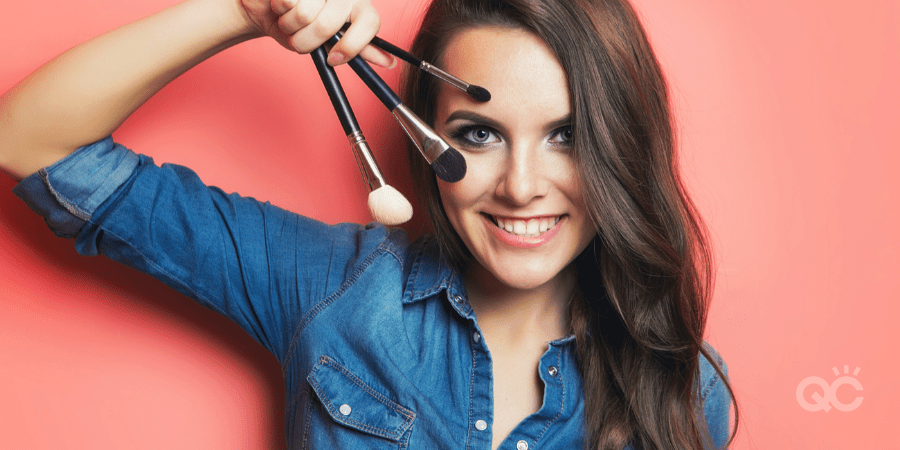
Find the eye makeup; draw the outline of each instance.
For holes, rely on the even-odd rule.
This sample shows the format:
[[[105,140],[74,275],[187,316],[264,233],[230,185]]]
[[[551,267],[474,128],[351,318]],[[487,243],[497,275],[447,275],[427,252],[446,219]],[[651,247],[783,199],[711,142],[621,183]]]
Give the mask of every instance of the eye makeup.
[[[464,123],[448,130],[446,134],[452,140],[459,146],[467,148],[481,148],[501,142],[501,140],[498,132],[492,128],[484,125],[468,123]],[[493,138],[490,142],[489,138]]]
[[[450,127],[445,133],[456,145],[466,148],[482,148],[501,143],[503,140],[502,135],[493,127],[478,123],[461,123]],[[573,133],[570,125],[563,125],[555,129],[549,133],[547,141],[551,146],[568,148],[572,145]]]

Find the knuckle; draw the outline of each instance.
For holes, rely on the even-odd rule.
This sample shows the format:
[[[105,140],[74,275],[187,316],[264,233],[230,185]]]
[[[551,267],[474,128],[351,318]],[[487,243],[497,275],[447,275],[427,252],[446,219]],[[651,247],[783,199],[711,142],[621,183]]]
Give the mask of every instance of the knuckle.
[[[294,8],[295,13],[301,24],[307,25],[313,22],[320,12],[322,5],[315,1],[305,0],[300,0]]]
[[[302,38],[299,34],[294,34],[290,39],[290,43],[292,48],[293,48],[298,52],[303,53],[307,53],[311,52],[314,48],[310,47],[306,41],[306,40]]]
[[[270,6],[271,10],[277,14],[281,15],[293,8],[294,4],[294,0],[270,0]]]
[[[310,26],[313,33],[317,36],[323,38],[327,38],[334,34],[337,31],[331,25],[322,21],[315,21]]]
[[[282,16],[280,17],[279,17],[276,23],[280,31],[286,34],[291,34],[292,29],[290,25],[286,16]]]
[[[311,10],[307,9],[302,9],[298,8],[294,11],[296,11],[295,16],[298,22],[303,26],[308,25],[314,21],[316,16]]]

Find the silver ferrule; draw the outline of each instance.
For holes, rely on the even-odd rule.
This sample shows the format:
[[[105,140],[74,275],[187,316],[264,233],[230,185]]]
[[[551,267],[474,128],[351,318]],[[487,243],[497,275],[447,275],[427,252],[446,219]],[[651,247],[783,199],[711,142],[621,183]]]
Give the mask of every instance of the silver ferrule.
[[[415,144],[420,152],[430,164],[445,151],[450,147],[443,139],[407,107],[401,103],[396,106],[392,112],[395,117],[410,138]]]
[[[469,84],[438,68],[424,61],[421,62],[420,68],[426,72],[430,73],[444,81],[464,91],[468,90]]]
[[[386,185],[385,181],[365,139],[361,132],[356,132],[347,136],[359,168],[361,174],[370,192]]]

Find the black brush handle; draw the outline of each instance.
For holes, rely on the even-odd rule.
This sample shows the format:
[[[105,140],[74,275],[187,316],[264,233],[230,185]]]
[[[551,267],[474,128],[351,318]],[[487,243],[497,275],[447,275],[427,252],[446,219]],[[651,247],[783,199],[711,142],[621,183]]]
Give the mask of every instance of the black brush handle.
[[[379,37],[375,36],[369,43],[415,66],[420,66],[423,61],[419,58],[413,55],[407,51],[390,43]],[[341,29],[339,36],[349,28],[350,24],[346,23]]]
[[[414,66],[420,66],[423,61],[405,50],[394,45],[376,36],[375,36],[370,43],[383,50],[395,56],[400,58]]]
[[[350,135],[359,132],[360,128],[347,98],[343,90],[334,68],[326,63],[327,56],[324,46],[321,46],[310,53],[340,122],[346,135]]]
[[[400,99],[371,67],[368,63],[359,56],[355,56],[354,58],[350,59],[348,63],[353,70],[388,109],[392,111],[401,103]],[[332,45],[336,44],[339,40],[340,34],[330,37],[328,43]]]

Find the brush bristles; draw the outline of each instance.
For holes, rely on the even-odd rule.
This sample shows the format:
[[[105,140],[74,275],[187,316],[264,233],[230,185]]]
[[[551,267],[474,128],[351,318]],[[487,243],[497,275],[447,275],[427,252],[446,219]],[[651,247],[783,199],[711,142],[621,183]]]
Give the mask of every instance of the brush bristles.
[[[491,99],[491,95],[489,91],[482,87],[475,85],[469,85],[466,91],[471,97],[480,102],[486,102]]]
[[[368,205],[370,212],[375,220],[386,225],[398,225],[406,222],[411,219],[413,212],[412,206],[406,198],[398,191],[390,185],[383,185],[383,186],[370,192],[368,198]]]
[[[463,156],[456,150],[451,147],[446,150],[440,155],[432,161],[431,166],[439,178],[447,182],[453,183],[461,180],[465,176],[466,170],[466,162]]]

